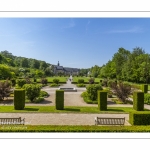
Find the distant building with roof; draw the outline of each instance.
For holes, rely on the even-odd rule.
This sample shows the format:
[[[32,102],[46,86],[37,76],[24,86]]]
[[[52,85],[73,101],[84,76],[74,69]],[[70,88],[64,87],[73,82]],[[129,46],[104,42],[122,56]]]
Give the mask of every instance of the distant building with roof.
[[[78,75],[80,71],[80,69],[76,68],[65,67],[61,66],[60,65],[59,60],[57,65],[52,65],[54,74],[62,73],[68,75]]]

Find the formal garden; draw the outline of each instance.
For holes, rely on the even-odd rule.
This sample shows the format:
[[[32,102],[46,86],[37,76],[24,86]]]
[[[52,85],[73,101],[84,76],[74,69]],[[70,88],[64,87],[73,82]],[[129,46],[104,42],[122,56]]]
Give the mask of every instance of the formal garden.
[[[72,74],[70,79],[70,74],[65,74],[61,72],[54,74],[52,69],[48,63],[34,59],[30,59],[22,57],[17,57],[6,51],[1,52],[0,57],[0,114],[9,113],[15,114],[20,113],[27,113],[32,115],[33,113],[62,114],[78,114],[78,116],[85,114],[94,114],[96,115],[103,114],[104,118],[108,114],[112,114],[120,115],[125,114],[130,116],[125,121],[131,125],[112,125],[108,124],[104,125],[95,125],[93,120],[93,125],[27,125],[0,125],[0,132],[150,132],[150,92],[149,94],[150,88],[149,67],[148,63],[150,59],[148,54],[146,54],[141,48],[135,48],[132,53],[124,49],[120,48],[116,54],[114,54],[113,59],[101,67],[96,65],[88,69],[81,69],[79,74]],[[59,87],[66,85],[69,80],[69,85],[74,87],[81,92],[79,92],[81,100],[85,105],[81,106],[74,105],[70,106],[65,105],[65,96],[67,93],[63,90],[59,90]],[[52,97],[52,93],[54,97],[53,105],[43,105],[47,98]],[[51,89],[53,92],[48,93],[46,89]],[[20,127],[28,127],[26,128],[18,128]]]

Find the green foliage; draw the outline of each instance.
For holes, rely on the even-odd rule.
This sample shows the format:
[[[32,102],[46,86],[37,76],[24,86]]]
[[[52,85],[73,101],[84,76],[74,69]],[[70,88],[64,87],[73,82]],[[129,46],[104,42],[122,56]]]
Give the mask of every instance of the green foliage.
[[[57,87],[61,85],[54,83],[53,83],[49,85],[51,86],[49,87]]]
[[[123,102],[125,103],[127,98],[128,98],[131,93],[132,93],[131,86],[123,83],[121,81],[118,85],[115,83],[112,84],[113,93]]]
[[[139,112],[130,112],[129,115],[129,121],[131,124],[132,125],[150,125],[150,112],[148,111],[149,112],[143,111]]]
[[[98,96],[98,107],[100,111],[106,111],[107,109],[107,92],[105,91],[99,91],[97,92]]]
[[[10,81],[7,80],[3,82],[0,82],[0,100],[4,100],[4,98],[9,96],[11,92],[10,93],[11,85]]]
[[[84,79],[78,79],[78,84],[84,84]]]
[[[25,85],[26,84],[26,80],[24,79],[17,79],[17,81],[16,81],[18,85],[18,86],[22,88],[24,84]]]
[[[81,96],[86,103],[89,104],[98,104],[98,101],[93,101],[89,99],[87,91],[86,91],[82,93]]]
[[[59,79],[53,79],[53,83],[58,84],[59,84]]]
[[[25,90],[23,89],[15,89],[14,92],[14,109],[17,110],[23,110],[25,106]]]
[[[91,84],[87,86],[86,87],[89,99],[93,101],[96,101],[97,99],[97,92],[98,90],[102,90],[103,89],[101,85],[99,83],[98,85],[94,84]]]
[[[27,99],[29,99],[32,103],[33,101],[33,100],[39,96],[40,92],[41,89],[39,85],[33,84],[26,84],[22,87],[25,89],[25,93],[27,97]]]
[[[150,105],[150,94],[149,93],[145,93],[144,96],[144,104],[146,104]]]
[[[142,92],[147,93],[148,91],[148,85],[147,84],[143,84],[142,87]]]
[[[56,95],[55,100],[55,105],[57,110],[63,110],[64,108],[64,90],[56,90],[56,92],[55,97]]]
[[[86,87],[86,85],[84,84],[77,84],[77,87]]]
[[[45,91],[40,91],[39,97],[48,97],[50,95]]]
[[[16,79],[11,79],[12,85],[13,86],[17,85],[16,84]]]
[[[40,97],[35,98],[33,102],[36,103],[42,103],[40,102],[44,101],[44,97],[38,96]]]
[[[48,80],[45,78],[41,78],[41,83],[45,85],[47,85]]]
[[[94,84],[94,80],[96,80],[94,78],[90,78],[89,80],[89,84]]]
[[[10,69],[7,65],[1,64],[0,65],[0,79],[6,79],[10,78],[8,79],[15,77],[15,73],[13,71],[12,73]]]
[[[133,109],[137,111],[143,111],[144,109],[144,93],[142,92],[134,92],[133,95]]]

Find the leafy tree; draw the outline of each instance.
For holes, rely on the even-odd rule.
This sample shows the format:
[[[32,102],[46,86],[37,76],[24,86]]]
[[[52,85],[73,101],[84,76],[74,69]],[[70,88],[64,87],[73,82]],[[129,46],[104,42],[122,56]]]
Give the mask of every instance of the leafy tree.
[[[0,79],[5,79],[9,78],[9,79],[14,77],[15,75],[15,74],[13,71],[12,73],[10,69],[7,65],[1,64],[0,65]]]
[[[27,58],[22,58],[21,61],[21,66],[24,67],[28,68],[29,67],[28,60]]]
[[[121,81],[118,85],[115,83],[113,83],[112,87],[114,95],[115,93],[116,95],[119,99],[120,100],[123,102],[125,102],[128,97],[132,92],[131,90],[131,86],[123,83]]]

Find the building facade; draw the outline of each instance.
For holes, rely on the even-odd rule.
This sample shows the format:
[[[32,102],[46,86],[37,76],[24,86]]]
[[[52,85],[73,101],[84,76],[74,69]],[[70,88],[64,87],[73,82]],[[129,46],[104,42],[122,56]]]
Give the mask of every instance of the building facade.
[[[55,74],[56,75],[60,73],[64,74],[65,75],[78,75],[80,71],[80,69],[76,68],[72,68],[60,66],[59,62],[59,60],[57,65],[52,65],[54,75]]]

